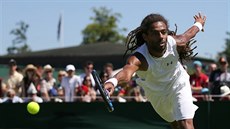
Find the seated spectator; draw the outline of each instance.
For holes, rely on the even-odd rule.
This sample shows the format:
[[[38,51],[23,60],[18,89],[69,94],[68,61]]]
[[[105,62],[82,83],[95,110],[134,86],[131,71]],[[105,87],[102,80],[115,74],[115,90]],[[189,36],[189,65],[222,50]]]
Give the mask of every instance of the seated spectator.
[[[85,77],[82,84],[78,89],[78,93],[81,97],[81,101],[84,102],[91,102],[96,100],[96,92],[93,87],[92,84],[90,76],[85,76]]]
[[[81,79],[81,85],[83,81],[86,76],[89,76],[91,80],[92,86],[96,89],[95,85],[95,81],[91,73],[92,73],[93,68],[94,70],[94,65],[92,61],[87,61],[86,63],[85,61],[84,68],[84,73],[83,73],[79,75]]]
[[[58,89],[61,87],[61,82],[63,77],[67,76],[67,75],[66,71],[61,70],[58,72],[57,79],[57,84],[55,88]]]
[[[213,71],[217,69],[217,65],[214,63],[212,63],[208,65],[207,75],[210,76],[210,75]]]
[[[28,95],[28,97],[23,101],[25,102],[29,102],[34,101],[40,103],[44,102],[43,101],[43,99],[41,97],[37,96],[37,91],[34,85],[33,84],[32,82],[27,91]]]
[[[136,102],[147,102],[147,100],[141,93],[141,87],[137,86],[134,88],[133,89],[132,93],[131,91],[131,96],[135,98],[131,99]]]
[[[211,89],[211,94],[216,95],[221,95],[221,91],[220,87],[222,86],[226,86],[230,87],[230,73],[228,71],[228,62],[225,57],[220,57],[219,62],[218,60],[219,64],[219,68],[211,73],[209,80],[210,80],[210,86],[212,90]],[[218,100],[220,99],[219,97],[215,97],[214,100]]]
[[[7,79],[6,83],[7,89],[14,89],[15,92],[17,96],[20,96],[22,91],[21,92],[22,88],[21,90],[21,84],[23,77],[23,75],[17,71],[17,67],[18,69],[16,61],[13,59],[12,58],[9,62],[9,77]]]
[[[7,91],[6,84],[4,83],[2,78],[0,78],[0,98],[4,97]]]
[[[59,71],[57,77],[58,75],[57,80],[57,84],[55,88],[57,91],[58,96],[59,100],[59,102],[62,102],[63,101],[62,97],[64,96],[63,88],[62,90],[61,84],[63,77],[66,77],[67,75],[66,71],[61,70]]]
[[[230,88],[229,87],[225,85],[226,86],[221,86],[220,88],[221,92],[221,96],[220,100],[223,101],[230,101]]]
[[[109,76],[106,72],[102,71],[99,75],[100,78],[102,82],[103,83],[110,78],[109,77]]]
[[[22,98],[18,97],[13,89],[9,89],[7,92],[6,96],[2,101],[2,103],[23,103],[23,102]]]
[[[37,75],[41,80],[43,77],[43,75],[44,71],[42,65],[37,65],[35,66],[37,70],[36,69],[37,73]]]
[[[51,65],[48,64],[44,66],[44,77],[41,82],[41,95],[44,100],[45,101],[47,102],[51,100],[50,96],[51,97],[57,96],[57,90],[55,89],[56,85],[56,80],[53,76],[53,69]]]
[[[70,64],[66,66],[66,68],[67,76],[63,77],[61,83],[62,90],[64,90],[65,102],[74,102],[74,98],[77,91],[77,88],[81,85],[81,81],[79,76],[75,75],[75,69],[74,65]]]
[[[109,75],[109,77],[110,79],[113,75],[113,71],[114,67],[112,63],[106,63],[103,67],[103,71]]]
[[[31,84],[32,82],[33,84],[37,90],[38,91],[40,91],[40,86],[41,80],[37,73],[37,68],[32,64],[28,64],[24,70],[24,77],[22,83],[22,96],[24,97],[28,97],[28,95],[27,91],[29,87]]]
[[[207,100],[205,101],[209,100],[209,96],[207,95],[209,92],[208,86],[208,82],[209,80],[207,75],[202,72],[202,63],[199,61],[195,61],[193,62],[194,70],[195,70],[193,74],[191,75],[190,76],[190,82],[192,90],[193,96],[195,96],[195,97],[198,101],[201,100]],[[205,95],[201,97],[195,95]]]

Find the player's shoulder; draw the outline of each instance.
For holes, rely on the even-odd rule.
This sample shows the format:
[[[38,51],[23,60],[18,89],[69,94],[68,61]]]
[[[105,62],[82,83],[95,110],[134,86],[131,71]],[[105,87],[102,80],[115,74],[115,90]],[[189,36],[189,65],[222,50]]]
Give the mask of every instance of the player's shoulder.
[[[137,65],[139,68],[139,70],[147,70],[148,66],[148,63],[146,59],[143,54],[142,54],[139,52],[134,52],[128,59],[127,63],[132,64],[130,63]]]

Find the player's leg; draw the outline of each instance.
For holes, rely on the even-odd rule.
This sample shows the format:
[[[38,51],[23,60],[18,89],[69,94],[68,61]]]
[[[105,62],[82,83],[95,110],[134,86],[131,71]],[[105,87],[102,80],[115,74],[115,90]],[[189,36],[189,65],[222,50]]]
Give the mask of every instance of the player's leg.
[[[177,122],[179,129],[194,129],[193,122],[193,118],[198,107],[197,106],[193,104],[192,98],[192,94],[190,85],[189,80],[188,82],[187,79],[183,82],[182,80],[180,86],[177,86],[181,89],[178,89],[175,95],[174,106],[174,117]]]
[[[172,129],[180,129],[177,121],[173,121],[175,122],[171,122],[170,125]]]
[[[191,119],[184,119],[186,120],[182,120],[171,122],[170,125],[172,129],[194,129],[193,122],[193,120]]]
[[[194,129],[193,123],[193,119],[183,119],[185,120],[181,120],[177,121],[177,125],[178,124],[180,128],[178,129]]]

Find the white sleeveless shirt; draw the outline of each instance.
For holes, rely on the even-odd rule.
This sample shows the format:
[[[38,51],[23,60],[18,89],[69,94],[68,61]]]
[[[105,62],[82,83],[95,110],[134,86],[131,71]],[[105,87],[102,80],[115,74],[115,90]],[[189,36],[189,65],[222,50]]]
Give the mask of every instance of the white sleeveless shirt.
[[[175,83],[180,83],[179,79],[183,79],[187,81],[189,81],[189,76],[179,61],[179,55],[176,48],[176,42],[173,37],[169,36],[167,38],[167,46],[166,51],[163,56],[158,58],[151,56],[146,45],[147,44],[144,44],[135,51],[140,53],[144,56],[147,61],[148,65],[148,67],[147,71],[138,71],[136,72],[139,78],[136,80],[138,84],[144,88],[146,90],[151,90],[151,92],[155,92],[152,94],[158,95],[162,95],[170,93]]]

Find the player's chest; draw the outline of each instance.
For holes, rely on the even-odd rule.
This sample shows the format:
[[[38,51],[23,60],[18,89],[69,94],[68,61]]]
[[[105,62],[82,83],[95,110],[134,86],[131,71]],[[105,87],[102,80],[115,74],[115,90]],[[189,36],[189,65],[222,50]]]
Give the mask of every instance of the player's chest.
[[[171,71],[176,68],[178,60],[178,57],[173,53],[169,53],[168,55],[163,58],[157,59],[152,58],[150,67],[151,67],[151,70],[152,72],[157,74],[166,72]]]

